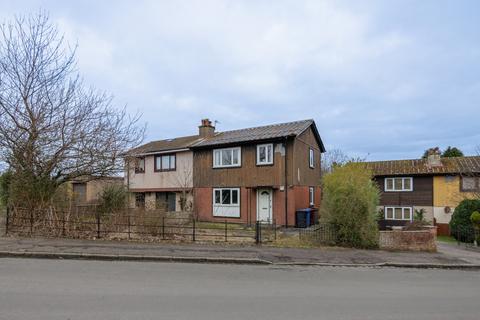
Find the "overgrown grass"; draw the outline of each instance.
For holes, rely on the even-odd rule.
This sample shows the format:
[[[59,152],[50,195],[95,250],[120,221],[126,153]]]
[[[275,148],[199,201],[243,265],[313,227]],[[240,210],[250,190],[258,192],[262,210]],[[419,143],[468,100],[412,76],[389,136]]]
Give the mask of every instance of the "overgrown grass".
[[[452,237],[450,236],[440,235],[438,236],[437,237],[437,241],[441,242],[450,243],[456,243],[457,241]]]
[[[298,234],[287,234],[289,235],[284,234],[282,235],[278,235],[276,240],[269,244],[269,245],[274,247],[295,248],[311,248],[318,247],[318,245],[313,242],[300,239]]]
[[[225,223],[204,222],[196,222],[196,228],[215,229],[225,230]],[[238,224],[232,223],[228,222],[230,223],[227,223],[227,230],[254,230],[254,227],[249,227],[242,224]]]

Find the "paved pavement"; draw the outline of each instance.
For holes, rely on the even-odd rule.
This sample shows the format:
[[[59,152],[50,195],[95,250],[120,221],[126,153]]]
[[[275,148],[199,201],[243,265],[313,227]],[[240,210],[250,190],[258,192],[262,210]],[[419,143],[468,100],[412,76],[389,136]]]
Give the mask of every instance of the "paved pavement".
[[[333,248],[329,247],[309,249],[291,248],[279,248],[264,246],[238,246],[216,245],[186,244],[174,244],[165,242],[152,244],[128,242],[92,240],[46,239],[36,238],[32,239],[26,238],[20,239],[7,237],[0,239],[0,256],[9,256],[1,253],[33,253],[97,255],[139,257],[173,257],[190,258],[199,258],[206,257],[212,259],[240,259],[279,264],[293,263],[298,264],[376,264],[389,263],[456,265],[480,264],[480,252],[466,250],[455,245],[448,246],[440,245],[438,253],[420,252],[393,252],[378,250],[362,250],[342,248]]]
[[[478,319],[478,296],[480,285],[480,273],[472,271],[425,269],[322,267],[189,264],[137,262],[12,259],[0,259],[0,319],[17,320],[33,319],[64,320],[100,319],[104,320],[141,319],[290,319],[408,319],[425,320]]]

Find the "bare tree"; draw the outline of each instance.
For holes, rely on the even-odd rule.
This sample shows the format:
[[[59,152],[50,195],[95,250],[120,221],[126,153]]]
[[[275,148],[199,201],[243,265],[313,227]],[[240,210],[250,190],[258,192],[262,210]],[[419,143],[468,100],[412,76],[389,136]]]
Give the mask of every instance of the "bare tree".
[[[336,149],[334,148],[327,151],[327,152],[322,155],[322,163],[321,168],[322,172],[322,176],[325,174],[330,173],[335,165],[341,165],[346,163],[351,160],[341,149]]]
[[[193,211],[193,202],[189,199],[193,194],[193,176],[192,169],[188,166],[186,166],[181,170],[174,176],[175,182],[173,182],[181,188],[180,203],[181,211]]]
[[[0,26],[0,158],[31,190],[24,190],[37,201],[48,199],[56,188],[65,182],[81,176],[105,176],[121,171],[122,165],[118,158],[121,153],[142,141],[144,132],[144,126],[139,126],[139,116],[130,117],[124,109],[118,109],[113,106],[111,97],[104,93],[85,86],[76,70],[75,48],[71,49],[46,14],[42,13],[34,16],[17,18]],[[43,195],[39,194],[40,187],[46,187]]]

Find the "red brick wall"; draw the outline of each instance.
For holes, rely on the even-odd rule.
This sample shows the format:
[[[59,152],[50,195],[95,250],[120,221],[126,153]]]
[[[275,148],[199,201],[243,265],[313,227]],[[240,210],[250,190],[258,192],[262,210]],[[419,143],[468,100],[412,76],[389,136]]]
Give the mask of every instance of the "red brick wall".
[[[248,193],[249,189],[245,188],[240,188],[240,218],[213,217],[213,196],[212,192],[213,188],[207,187],[202,188],[195,188],[194,194],[195,202],[195,212],[198,219],[200,221],[222,222],[226,220],[229,222],[245,223],[246,224],[250,222],[250,218],[248,213],[249,203],[249,197]]]
[[[425,230],[415,231],[404,231],[400,230],[390,231],[380,231],[379,245],[381,249],[394,250],[426,251],[436,251],[436,229],[437,228],[433,227]]]
[[[240,188],[240,195],[241,199],[240,206],[240,218],[234,218],[214,217],[212,203],[212,188],[206,187],[195,188],[194,194],[195,200],[195,213],[200,221],[207,221],[218,222],[225,221],[252,224],[256,223],[256,189],[244,187]],[[295,222],[295,211],[301,209],[309,207],[309,186],[295,186],[288,189],[288,226],[294,226]],[[273,189],[272,214],[277,225],[285,225],[285,192],[278,189]],[[321,191],[319,187],[316,187],[315,194],[315,207],[319,207],[320,203]]]

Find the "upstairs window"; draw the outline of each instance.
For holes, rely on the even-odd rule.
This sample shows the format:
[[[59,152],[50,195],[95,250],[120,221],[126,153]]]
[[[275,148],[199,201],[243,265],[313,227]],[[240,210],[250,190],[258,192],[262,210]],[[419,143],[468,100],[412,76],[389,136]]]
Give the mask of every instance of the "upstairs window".
[[[413,191],[413,178],[409,177],[400,177],[396,178],[385,178],[385,191],[388,192],[396,192]]]
[[[145,159],[144,157],[140,157],[135,159],[135,173],[144,173],[145,171]]]
[[[309,150],[309,166],[310,168],[314,168],[315,166],[315,158],[314,151],[311,147]]]
[[[155,158],[155,171],[172,171],[176,169],[176,155],[174,154],[169,154],[165,155],[156,155]]]
[[[257,165],[268,165],[273,164],[273,144],[264,144],[260,145],[257,145]]]
[[[480,189],[480,177],[462,177],[461,180],[461,190],[462,192],[466,192],[479,191]]]
[[[213,150],[213,168],[232,167],[237,167],[241,166],[241,148],[239,147],[231,148],[219,149]]]

